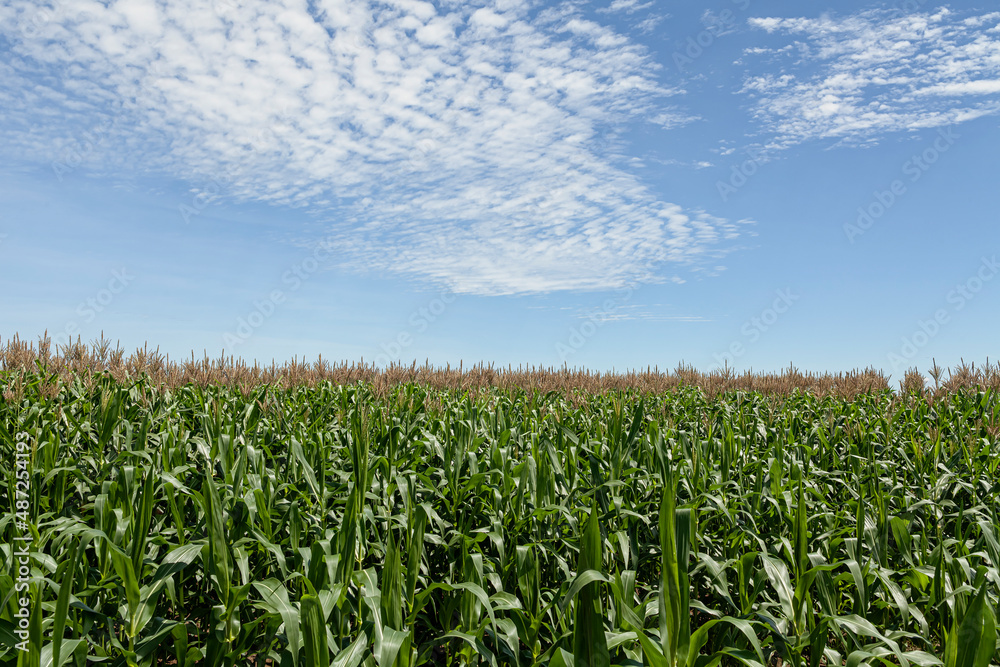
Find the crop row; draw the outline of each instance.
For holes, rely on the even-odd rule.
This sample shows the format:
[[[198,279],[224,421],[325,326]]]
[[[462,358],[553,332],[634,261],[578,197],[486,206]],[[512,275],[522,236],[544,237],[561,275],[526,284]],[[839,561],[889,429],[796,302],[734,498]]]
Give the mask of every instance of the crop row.
[[[10,664],[233,665],[407,666],[424,664],[593,665],[838,664],[986,665],[997,661],[996,605],[1000,591],[998,396],[961,390],[932,402],[878,390],[846,398],[732,392],[712,398],[691,387],[663,394],[595,393],[580,407],[558,393],[434,391],[408,383],[376,395],[366,384],[257,389],[247,394],[225,387],[156,388],[146,380],[59,381],[55,392],[38,372],[0,375],[0,389],[17,380],[20,397],[0,401],[0,480],[10,504],[0,519],[0,548],[11,569],[0,576],[0,660]],[[16,554],[31,539],[26,578]]]

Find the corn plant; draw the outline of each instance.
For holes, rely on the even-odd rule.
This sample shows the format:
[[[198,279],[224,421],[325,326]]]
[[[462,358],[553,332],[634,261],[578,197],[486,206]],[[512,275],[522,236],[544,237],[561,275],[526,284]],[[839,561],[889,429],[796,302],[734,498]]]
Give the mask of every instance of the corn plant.
[[[897,394],[877,383],[849,395],[792,391],[778,395],[740,389],[710,393],[682,383],[659,392],[595,387],[587,392],[534,391],[511,385],[469,391],[409,382],[375,386],[369,382],[245,386],[159,383],[155,378],[47,372],[43,366],[0,371],[0,482],[8,505],[0,518],[0,551],[11,566],[0,573],[0,662],[21,665],[291,665],[295,667],[416,667],[420,665],[712,667],[716,665],[936,665],[976,667],[998,664],[997,602],[1000,597],[1000,400],[993,390],[957,388]],[[30,547],[24,570],[14,555],[23,543]],[[20,473],[14,453],[24,450],[30,460]]]

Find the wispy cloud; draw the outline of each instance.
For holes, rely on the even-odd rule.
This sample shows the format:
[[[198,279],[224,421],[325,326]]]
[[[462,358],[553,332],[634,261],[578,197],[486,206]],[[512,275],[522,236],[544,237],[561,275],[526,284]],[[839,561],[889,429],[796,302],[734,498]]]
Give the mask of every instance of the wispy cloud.
[[[748,76],[742,91],[754,100],[754,113],[766,130],[774,135],[772,147],[783,147],[811,139],[832,139],[845,143],[874,142],[885,133],[949,125],[1000,112],[1000,12],[964,17],[946,8],[935,12],[901,15],[884,10],[872,10],[841,18],[825,16],[816,19],[767,17],[750,19],[751,26],[770,33],[787,36],[793,43],[770,49],[756,47],[745,50],[746,61],[778,63],[778,71]]]
[[[637,22],[635,26],[637,29],[644,33],[650,33],[663,21],[671,17],[669,14],[665,14],[651,13],[641,21]]]
[[[48,161],[100,123],[102,143],[83,156],[92,170],[166,172],[199,184],[223,179],[229,196],[327,211],[332,235],[325,236],[345,267],[406,274],[459,292],[493,294],[612,288],[637,280],[655,280],[663,263],[692,265],[721,252],[738,233],[738,225],[660,200],[617,156],[602,151],[601,135],[623,122],[648,121],[670,128],[686,120],[668,101],[680,92],[657,83],[657,65],[645,49],[567,4],[539,11],[527,0],[500,0],[474,5],[458,2],[327,0],[252,1],[62,0],[41,17],[35,0],[13,0],[0,7],[0,33],[11,49],[0,68],[0,101],[9,112],[0,130],[11,154]],[[615,2],[625,11],[637,3]]]
[[[627,14],[632,14],[636,12],[653,6],[654,2],[651,0],[644,2],[641,0],[614,0],[607,6],[596,9],[600,13],[607,13],[624,12]]]
[[[643,20],[637,20],[633,18],[636,13],[653,8],[657,3],[653,0],[613,0],[609,5],[597,8],[596,12],[600,14],[617,14],[630,17],[633,28],[643,33],[649,33],[665,19],[670,18],[671,14],[655,11],[646,11]]]
[[[575,314],[578,319],[584,319],[600,323],[623,321],[686,322],[709,322],[713,320],[697,315],[682,315],[665,313],[664,309],[671,309],[665,304],[622,304],[618,303],[609,308],[596,308],[580,310]]]

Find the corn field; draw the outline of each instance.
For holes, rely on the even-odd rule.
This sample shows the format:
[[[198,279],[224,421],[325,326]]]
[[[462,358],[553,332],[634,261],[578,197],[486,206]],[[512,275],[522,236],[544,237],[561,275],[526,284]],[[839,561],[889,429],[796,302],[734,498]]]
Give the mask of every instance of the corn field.
[[[659,393],[629,389],[589,393],[582,402],[564,392],[488,387],[472,391],[405,382],[376,389],[368,382],[276,386],[162,385],[145,374],[121,379],[106,373],[52,373],[40,365],[0,372],[0,481],[8,504],[0,520],[4,569],[0,579],[0,662],[13,665],[254,665],[404,667],[420,665],[710,667],[716,665],[936,665],[980,667],[1000,662],[996,624],[1000,568],[1000,400],[993,389],[895,393],[885,387],[843,396],[794,390],[782,395],[736,390],[710,394],[687,384]]]

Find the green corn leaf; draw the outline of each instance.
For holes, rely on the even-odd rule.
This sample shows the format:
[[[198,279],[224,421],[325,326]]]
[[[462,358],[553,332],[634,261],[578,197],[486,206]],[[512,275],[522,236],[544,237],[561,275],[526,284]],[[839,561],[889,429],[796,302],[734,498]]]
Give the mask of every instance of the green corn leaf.
[[[677,528],[675,505],[675,491],[672,475],[664,489],[659,516],[659,525],[661,556],[661,574],[660,591],[658,595],[660,635],[662,654],[668,665],[672,667],[677,664],[677,656],[684,620],[687,616],[687,610],[683,608],[678,571],[676,538]],[[685,637],[684,642],[689,641],[689,637]]]
[[[555,650],[549,663],[550,667],[575,667],[576,661],[573,654],[560,647]]]
[[[220,599],[224,604],[228,603],[233,571],[233,567],[225,530],[222,506],[210,471],[206,471],[204,478],[203,500],[208,536],[208,553],[209,559],[206,569],[213,574],[215,583]]]
[[[694,527],[694,516],[691,509],[678,509],[676,513],[676,532],[677,556],[676,563],[679,599],[678,606],[680,617],[676,658],[680,664],[691,664],[696,655],[690,651],[691,636],[689,605],[689,592],[690,588],[688,571],[690,550],[692,545],[692,535]]]
[[[661,648],[656,644],[643,632],[637,633],[644,659],[652,667],[671,667],[664,656]]]
[[[348,584],[352,581],[357,558],[356,551],[357,543],[357,527],[360,501],[356,498],[360,492],[356,485],[350,492],[339,536],[341,543],[336,583]]]
[[[408,633],[397,630],[386,625],[382,630],[376,658],[379,667],[393,667],[406,664],[406,657],[409,651],[409,643],[410,637]]]
[[[300,442],[296,439],[292,437],[290,449],[293,455],[300,464],[300,468],[306,480],[309,487],[318,502],[321,498],[319,485],[316,479],[314,470],[305,455]]]
[[[145,586],[140,589],[140,604],[136,612],[132,621],[132,628],[129,636],[133,638],[139,638],[142,632],[153,618],[159,596],[164,587],[164,582],[160,581],[151,585]],[[126,560],[127,563],[131,562]]]
[[[984,578],[975,597],[969,606],[961,623],[949,638],[946,648],[946,667],[988,667],[996,649],[997,635],[993,614],[985,599],[988,580]]]
[[[39,663],[40,667],[61,667],[73,659],[74,653],[83,642],[81,639],[69,639],[62,643],[62,651],[60,656],[57,660],[54,653],[55,647],[51,644],[47,644],[43,646],[39,654]]]
[[[408,532],[409,536],[407,558],[406,586],[405,595],[407,600],[413,602],[419,572],[420,562],[424,547],[424,538],[427,522],[427,514],[421,505],[415,505],[408,516]]]
[[[188,667],[188,635],[186,626],[182,623],[178,623],[173,626],[171,633],[174,641],[174,647],[173,658],[177,664],[177,667]]]
[[[332,662],[331,667],[358,667],[369,653],[369,639],[362,633],[346,648],[337,654]]]
[[[145,659],[152,656],[153,652],[170,636],[178,637],[176,631],[178,627],[183,628],[183,625],[176,622],[163,619],[156,619],[152,624],[147,632],[143,635],[142,640],[137,643],[135,652],[137,657],[141,659]]]
[[[136,513],[133,517],[134,526],[132,536],[131,557],[135,573],[141,577],[143,568],[143,559],[145,555],[148,534],[151,522],[155,498],[155,470],[151,465],[147,471],[140,497],[140,503]]]
[[[515,622],[507,618],[497,618],[497,625],[501,632],[499,639],[506,644],[506,652],[509,656],[515,667],[520,667],[521,661],[520,643],[518,633],[518,628]]]
[[[584,667],[610,667],[610,655],[605,635],[600,598],[600,585],[596,580],[581,586],[577,599],[574,618],[573,641],[573,654],[577,665]],[[602,542],[597,503],[593,501],[590,516],[583,534],[577,568],[578,572],[596,571],[600,572],[603,566]]]
[[[481,658],[485,658],[488,664],[492,667],[499,667],[495,655],[482,641],[469,634],[456,631],[452,631],[443,635],[442,638],[450,638],[452,637],[460,639],[468,644],[472,649],[478,653]]]
[[[597,570],[586,570],[577,574],[574,578],[570,586],[559,605],[561,609],[565,610],[580,594],[582,590],[596,582],[611,582],[611,579]]]
[[[200,555],[205,544],[201,543],[189,543],[172,550],[162,557],[158,566],[152,577],[152,581],[155,582],[166,579],[181,571],[196,560]]]
[[[304,653],[303,662],[306,667],[330,667],[330,656],[327,641],[327,632],[324,620],[324,614],[318,597],[306,593],[300,600],[300,619],[304,641]]]
[[[126,595],[126,601],[131,614],[136,614],[140,604],[140,590],[138,581],[133,568],[132,561],[116,548],[113,547],[110,552],[114,567],[118,575],[122,580]]]
[[[73,652],[67,645],[65,654],[62,653],[64,637],[64,631],[68,614],[70,597],[72,593],[73,582],[77,567],[77,554],[80,543],[74,540],[68,558],[65,562],[65,570],[61,583],[56,605],[53,623],[51,650],[52,654],[52,662],[57,666],[62,664],[60,657]]]
[[[399,552],[391,527],[388,531],[388,539],[381,582],[383,619],[386,625],[397,630],[403,630],[402,587],[402,567]]]
[[[289,649],[294,667],[298,666],[300,648],[302,644],[299,628],[299,612],[290,602],[288,592],[284,585],[276,579],[268,579],[261,582],[254,582],[253,586],[261,596],[262,601],[259,605],[269,613],[279,615],[284,625]]]
[[[42,635],[42,618],[41,591],[36,587],[34,591],[33,600],[29,621],[29,633],[28,652],[19,651],[18,660],[19,664],[18,667],[41,667]]]

